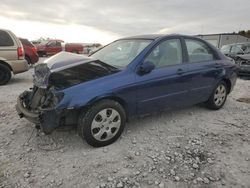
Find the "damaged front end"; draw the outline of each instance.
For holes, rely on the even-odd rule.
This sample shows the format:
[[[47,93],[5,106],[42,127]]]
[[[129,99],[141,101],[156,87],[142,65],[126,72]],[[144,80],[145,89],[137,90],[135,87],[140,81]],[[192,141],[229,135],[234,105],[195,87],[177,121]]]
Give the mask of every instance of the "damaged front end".
[[[24,91],[18,98],[16,107],[18,114],[20,118],[24,117],[31,122],[35,124],[43,130],[47,134],[52,132],[56,128],[60,125],[61,118],[63,114],[62,111],[55,108],[57,104],[61,101],[63,97],[63,93],[55,91],[53,87],[49,87],[46,80],[50,73],[45,64],[43,64],[36,67],[35,68],[34,83],[34,87],[28,91]]]
[[[238,75],[243,76],[250,76],[250,55],[246,56],[242,55],[243,56],[238,56],[236,59],[236,63],[239,67]]]
[[[77,123],[80,109],[79,105],[73,106],[67,106],[77,93],[71,92],[69,88],[73,86],[80,85],[85,82],[100,78],[118,72],[118,69],[95,59],[84,56],[65,52],[61,52],[46,60],[44,63],[36,65],[34,69],[33,81],[34,85],[31,89],[22,93],[18,98],[16,108],[18,113],[21,118],[23,117],[40,127],[46,133],[51,133],[53,130],[61,125],[73,125]],[[81,90],[77,90],[82,92],[85,88],[81,87]],[[68,93],[64,92],[68,89]]]

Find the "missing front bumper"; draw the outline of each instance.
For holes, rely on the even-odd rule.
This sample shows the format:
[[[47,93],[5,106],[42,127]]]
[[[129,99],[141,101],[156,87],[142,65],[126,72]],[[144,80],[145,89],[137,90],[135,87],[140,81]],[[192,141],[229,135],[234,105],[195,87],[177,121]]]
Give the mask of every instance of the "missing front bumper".
[[[56,128],[60,126],[61,115],[64,114],[59,110],[54,109],[46,110],[42,110],[38,112],[33,112],[25,107],[25,100],[29,99],[30,92],[26,91],[20,95],[17,100],[17,102],[16,109],[20,118],[25,118],[29,121],[33,123],[37,126],[40,126],[44,133],[48,134],[50,133]]]
[[[29,110],[24,106],[24,102],[27,98],[29,94],[29,93],[30,92],[26,91],[20,95],[17,100],[16,109],[19,116],[21,118],[25,117],[27,119],[31,122],[35,124],[39,124],[40,123],[39,118],[39,113],[32,112]]]

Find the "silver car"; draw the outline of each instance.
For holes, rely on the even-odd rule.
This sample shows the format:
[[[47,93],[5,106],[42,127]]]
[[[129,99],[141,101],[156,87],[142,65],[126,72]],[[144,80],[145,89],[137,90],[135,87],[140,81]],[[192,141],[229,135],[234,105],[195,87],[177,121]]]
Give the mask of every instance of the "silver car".
[[[12,74],[16,74],[24,72],[30,69],[29,68],[27,61],[25,59],[25,55],[23,47],[19,39],[12,32],[8,30],[0,29],[0,85],[4,85],[8,83],[11,78]]]

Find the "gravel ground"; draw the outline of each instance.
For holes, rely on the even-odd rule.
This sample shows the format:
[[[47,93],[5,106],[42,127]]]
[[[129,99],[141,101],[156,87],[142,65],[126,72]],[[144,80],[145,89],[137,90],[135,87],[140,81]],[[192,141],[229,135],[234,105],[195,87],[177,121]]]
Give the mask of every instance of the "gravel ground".
[[[32,86],[32,70],[25,73],[15,76],[7,86],[0,86],[0,187],[97,187],[101,188],[110,187],[225,187],[250,187],[250,104],[243,100],[237,101],[241,97],[250,97],[250,81],[238,79],[235,89],[229,96],[224,108],[218,111],[211,111],[200,105],[178,110],[167,112],[157,115],[134,120],[128,123],[121,138],[112,145],[102,148],[92,148],[81,139],[73,128],[57,130],[53,134],[48,136],[36,130],[33,125],[24,119],[19,119],[15,110],[16,98],[23,91]]]

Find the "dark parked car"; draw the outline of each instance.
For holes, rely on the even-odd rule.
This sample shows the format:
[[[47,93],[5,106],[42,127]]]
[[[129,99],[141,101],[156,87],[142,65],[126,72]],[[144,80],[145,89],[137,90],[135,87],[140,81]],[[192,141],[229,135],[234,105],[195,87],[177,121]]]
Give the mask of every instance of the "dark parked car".
[[[237,76],[237,69],[236,65],[211,45],[200,39],[188,36],[176,35],[148,35],[125,38],[118,40],[106,46],[88,57],[62,52],[52,57],[46,62],[35,67],[34,87],[30,91],[26,91],[19,96],[17,106],[18,114],[34,123],[46,133],[50,133],[59,126],[70,124],[77,124],[79,134],[91,145],[96,147],[103,146],[113,143],[121,135],[126,121],[131,118],[161,111],[200,103],[204,103],[211,109],[220,109],[224,104],[228,95],[234,87]]]
[[[30,63],[30,65],[34,64],[39,61],[39,56],[38,56],[36,47],[30,42],[26,39],[20,38],[19,39],[21,42],[24,48],[25,54],[25,58],[29,65]]]
[[[223,53],[228,56],[234,59],[236,63],[237,64],[238,64],[240,69],[239,70],[238,75],[243,76],[250,76],[250,43],[235,43],[237,44],[223,45],[221,49],[222,53]]]

